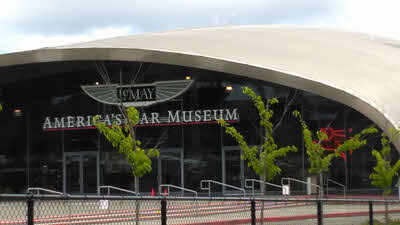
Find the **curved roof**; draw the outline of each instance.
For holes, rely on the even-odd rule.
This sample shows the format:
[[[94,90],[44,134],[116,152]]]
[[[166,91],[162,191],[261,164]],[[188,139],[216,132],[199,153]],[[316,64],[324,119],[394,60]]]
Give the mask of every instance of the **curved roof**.
[[[0,55],[0,67],[22,64],[58,61],[85,60],[115,60],[152,62],[195,67],[205,69],[225,72],[250,77],[304,90],[341,102],[357,110],[372,120],[383,130],[400,125],[400,104],[396,104],[400,96],[400,42],[357,33],[313,28],[306,28],[263,26],[233,26],[184,30],[119,37],[83,43],[8,54]],[[400,150],[400,138],[395,141],[396,148]]]

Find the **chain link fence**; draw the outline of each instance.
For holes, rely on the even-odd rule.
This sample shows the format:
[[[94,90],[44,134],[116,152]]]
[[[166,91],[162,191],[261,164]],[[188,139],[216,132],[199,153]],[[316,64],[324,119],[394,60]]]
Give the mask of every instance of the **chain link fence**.
[[[42,225],[93,224],[177,224],[197,225],[238,224],[285,224],[345,224],[368,225],[375,219],[383,221],[385,213],[385,204],[388,204],[388,213],[391,220],[400,220],[400,201],[394,200],[336,199],[313,199],[241,198],[231,197],[227,198],[205,197],[151,197],[129,196],[79,196],[23,195],[0,195],[0,225],[38,224]]]

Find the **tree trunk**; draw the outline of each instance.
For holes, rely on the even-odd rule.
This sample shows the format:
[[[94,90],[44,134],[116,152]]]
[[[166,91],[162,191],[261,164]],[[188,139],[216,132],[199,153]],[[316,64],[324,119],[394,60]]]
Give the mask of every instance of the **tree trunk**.
[[[140,193],[139,188],[139,177],[134,176],[136,177],[134,177],[134,182],[135,190],[136,194],[139,194]]]
[[[385,225],[388,225],[389,223],[388,208],[387,196],[386,192],[387,190],[385,189],[384,197],[385,203],[384,202],[385,206]]]
[[[135,204],[135,219],[136,225],[139,225],[139,216],[140,204],[139,200],[134,200],[136,201]],[[135,190],[137,196],[140,192],[139,191],[139,177],[135,176],[134,180],[135,182]]]
[[[264,183],[266,179],[266,170],[265,161],[264,163],[263,172],[262,181],[263,183],[261,185],[261,194],[263,198],[265,194],[265,185]],[[263,225],[264,223],[264,201],[262,201],[260,218],[260,224]]]
[[[320,185],[319,192],[319,198],[322,199],[324,194],[323,180],[323,176],[322,172],[320,172],[319,177],[319,187]]]

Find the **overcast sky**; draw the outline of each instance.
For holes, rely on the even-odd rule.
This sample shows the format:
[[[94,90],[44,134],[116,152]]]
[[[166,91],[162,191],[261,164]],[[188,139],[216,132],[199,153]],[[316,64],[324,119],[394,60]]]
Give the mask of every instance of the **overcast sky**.
[[[324,27],[369,33],[390,38],[400,39],[400,0],[254,0],[113,0],[0,0],[0,54],[5,53],[73,43],[124,35],[188,28],[231,25],[264,24],[268,25],[283,24],[316,27]]]

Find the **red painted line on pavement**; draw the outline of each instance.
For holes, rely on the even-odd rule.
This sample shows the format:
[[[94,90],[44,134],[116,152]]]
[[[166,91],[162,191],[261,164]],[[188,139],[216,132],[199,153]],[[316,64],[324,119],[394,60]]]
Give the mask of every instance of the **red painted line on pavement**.
[[[270,217],[264,218],[264,222],[274,222],[291,221],[302,220],[313,219],[317,219],[317,215],[315,214],[308,214],[306,215],[288,216]],[[202,222],[186,224],[187,225],[218,225],[239,224],[246,224],[251,223],[251,219],[239,219],[235,220],[227,220],[223,221],[207,222]],[[340,213],[335,213],[323,214],[323,218],[327,218],[348,217],[352,217],[369,215],[369,211],[360,211],[362,212]],[[379,211],[374,211],[374,214],[383,214],[385,213],[384,209]],[[400,210],[389,210],[389,213],[400,213]],[[256,219],[256,222],[260,222],[260,219]]]

